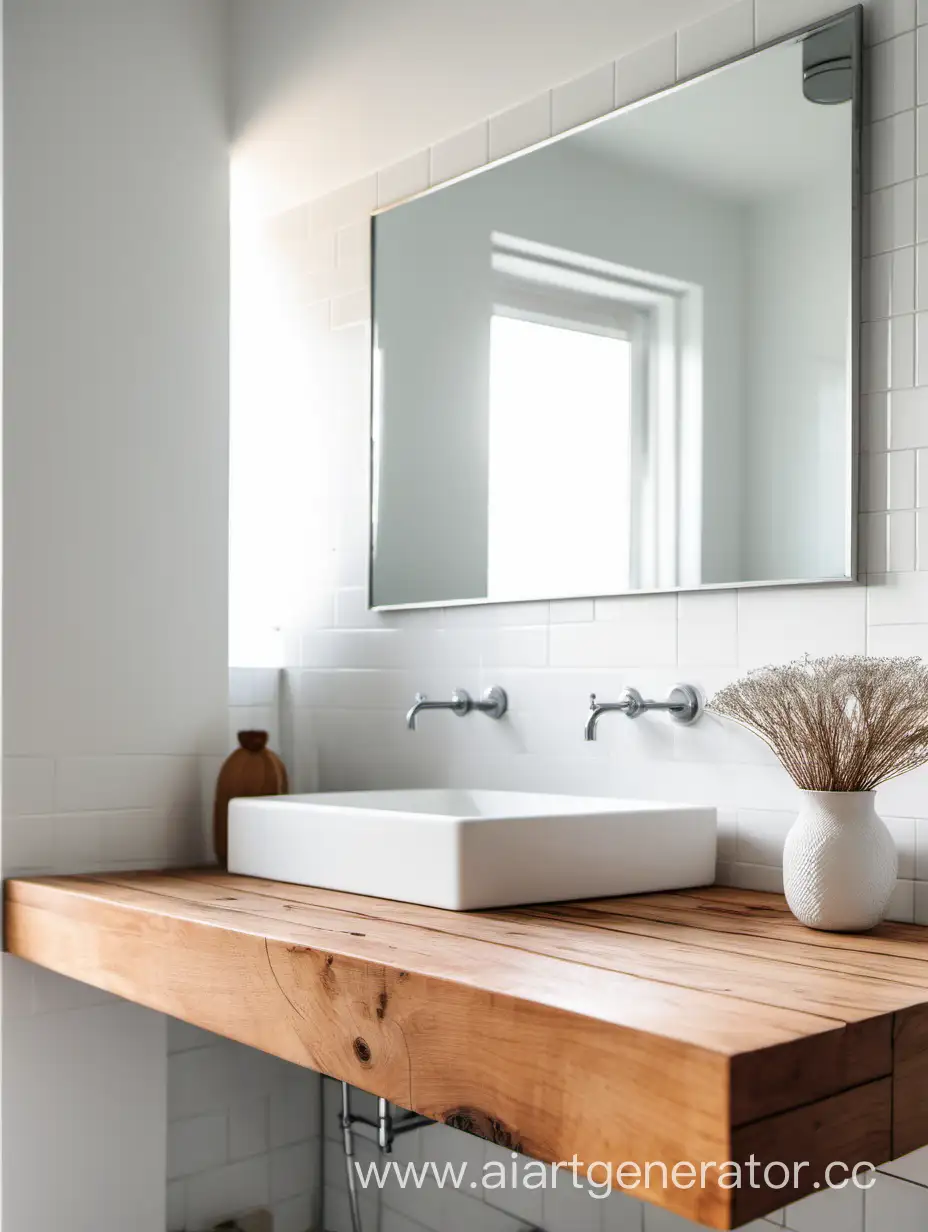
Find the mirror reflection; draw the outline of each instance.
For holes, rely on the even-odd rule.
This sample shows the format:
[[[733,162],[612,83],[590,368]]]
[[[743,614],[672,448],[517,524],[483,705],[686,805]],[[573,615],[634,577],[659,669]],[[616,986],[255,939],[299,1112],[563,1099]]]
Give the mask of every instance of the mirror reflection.
[[[374,219],[372,606],[569,597],[765,582],[844,579],[852,574],[851,290],[857,24],[848,19],[802,38],[789,40],[507,162],[393,208]]]

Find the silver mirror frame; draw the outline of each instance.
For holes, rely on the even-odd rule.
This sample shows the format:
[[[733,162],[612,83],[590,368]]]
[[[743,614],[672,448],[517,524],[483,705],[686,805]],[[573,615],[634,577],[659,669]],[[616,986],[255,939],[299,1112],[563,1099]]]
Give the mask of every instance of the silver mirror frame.
[[[810,585],[852,585],[858,581],[860,390],[861,278],[862,256],[862,182],[863,4],[857,4],[732,57],[703,72],[694,73],[669,86],[516,151],[372,211],[370,225],[370,288],[371,316],[369,347],[369,394],[370,400],[367,597],[369,611],[395,611],[547,601],[542,597],[503,600],[480,598],[378,605],[374,601],[374,548],[377,470],[377,383],[373,360],[376,337],[375,279],[376,261],[376,218],[412,201],[430,195],[601,124],[718,73],[771,48],[795,42],[847,22],[852,38],[851,231],[851,273],[848,362],[849,366],[848,501],[844,577],[790,578],[760,581],[712,583],[696,588],[683,586],[595,595],[578,595],[565,598],[633,597],[639,595]]]

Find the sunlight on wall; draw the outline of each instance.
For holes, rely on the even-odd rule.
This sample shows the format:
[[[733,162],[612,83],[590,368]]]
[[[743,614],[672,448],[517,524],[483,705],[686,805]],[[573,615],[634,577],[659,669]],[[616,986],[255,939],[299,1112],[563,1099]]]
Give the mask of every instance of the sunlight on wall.
[[[262,259],[261,230],[249,207],[247,187],[233,162],[231,181],[230,239],[231,243],[230,386],[230,568],[229,653],[231,666],[279,666],[282,662],[279,631],[281,616],[272,560],[274,552],[270,513],[274,502],[275,478],[272,414],[273,401],[260,395],[266,374],[262,356],[268,356],[273,335],[271,318],[260,307],[270,302],[267,263]],[[268,415],[259,413],[263,401]]]
[[[230,537],[230,603],[229,648],[231,666],[283,666],[285,658],[282,630],[291,614],[300,537],[293,507],[299,499],[308,393],[299,312],[287,284],[294,278],[294,246],[299,247],[302,211],[270,222],[258,215],[247,170],[233,159],[231,174]]]

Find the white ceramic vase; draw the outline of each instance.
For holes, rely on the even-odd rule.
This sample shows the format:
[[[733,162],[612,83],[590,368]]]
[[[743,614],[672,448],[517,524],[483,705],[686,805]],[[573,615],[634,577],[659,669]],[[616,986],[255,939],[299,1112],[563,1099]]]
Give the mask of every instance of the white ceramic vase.
[[[881,921],[896,883],[898,859],[894,840],[875,810],[875,792],[805,791],[797,819],[786,838],[783,858],[784,888],[788,904],[795,917],[810,928],[836,932],[869,930]]]

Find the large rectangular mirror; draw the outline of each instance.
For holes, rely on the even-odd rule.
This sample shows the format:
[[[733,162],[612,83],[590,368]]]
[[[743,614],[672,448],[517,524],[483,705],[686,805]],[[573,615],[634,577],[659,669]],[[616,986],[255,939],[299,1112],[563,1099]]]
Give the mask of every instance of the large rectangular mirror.
[[[811,580],[846,581],[854,576],[856,259],[860,14],[855,10],[526,152],[382,212],[373,219],[373,441],[371,605],[377,607],[523,600]]]

